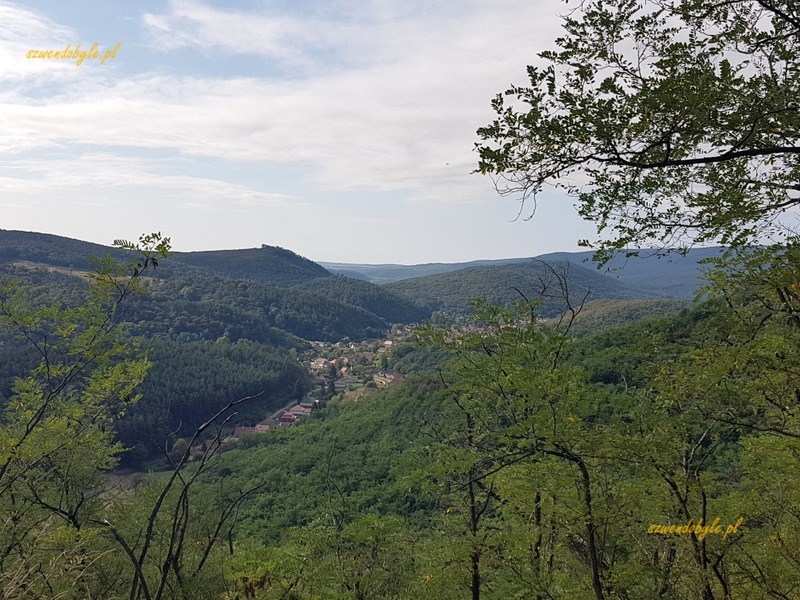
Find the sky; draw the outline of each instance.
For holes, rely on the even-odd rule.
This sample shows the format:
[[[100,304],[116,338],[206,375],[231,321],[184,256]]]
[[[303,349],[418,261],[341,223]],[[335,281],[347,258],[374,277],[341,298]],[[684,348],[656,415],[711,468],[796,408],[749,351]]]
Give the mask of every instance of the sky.
[[[46,232],[104,244],[161,230],[180,251],[280,246],[317,261],[409,264],[527,256],[577,249],[577,239],[594,237],[594,225],[580,221],[571,199],[558,192],[541,194],[533,220],[521,219],[518,199],[497,196],[490,179],[477,174],[476,129],[492,122],[491,98],[511,85],[525,83],[526,66],[554,44],[566,6],[558,0],[371,0],[117,1],[53,1],[0,2],[0,228]],[[73,59],[40,58],[30,51],[77,49],[98,49],[97,58]]]

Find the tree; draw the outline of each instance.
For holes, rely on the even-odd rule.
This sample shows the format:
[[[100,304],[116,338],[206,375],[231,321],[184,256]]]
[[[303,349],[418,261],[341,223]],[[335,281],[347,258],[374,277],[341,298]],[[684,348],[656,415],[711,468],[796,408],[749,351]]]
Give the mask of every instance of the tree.
[[[0,342],[14,346],[20,355],[33,354],[38,364],[27,376],[15,379],[13,392],[0,413],[0,543],[0,583],[5,597],[55,597],[72,587],[77,595],[95,595],[83,586],[90,585],[83,572],[105,553],[88,547],[93,536],[91,521],[103,503],[104,472],[114,466],[122,447],[114,441],[112,422],[139,398],[134,389],[143,379],[150,365],[133,340],[126,338],[120,325],[125,301],[140,290],[140,275],[156,266],[169,249],[169,239],[153,234],[141,237],[138,245],[119,240],[114,245],[135,252],[135,258],[125,265],[107,256],[97,261],[98,271],[91,276],[86,300],[77,306],[59,302],[46,306],[33,306],[14,280],[0,283]]]
[[[169,252],[169,239],[153,234],[142,236],[137,244],[118,239],[113,245],[133,253],[133,260],[122,264],[109,255],[97,261],[97,273],[87,275],[90,281],[85,300],[71,304],[63,300],[47,306],[32,305],[16,282],[0,282],[0,343],[12,345],[21,354],[32,353],[39,364],[26,376],[15,379],[12,394],[0,411],[0,594],[3,598],[124,597],[157,600],[168,597],[219,597],[226,587],[223,575],[208,566],[221,564],[220,540],[227,534],[232,548],[232,525],[241,504],[264,484],[240,488],[221,485],[203,494],[195,491],[220,449],[223,428],[234,415],[231,409],[260,395],[230,401],[198,427],[191,438],[179,438],[165,457],[173,469],[167,474],[155,476],[134,492],[119,493],[107,482],[106,473],[115,467],[123,445],[114,440],[114,422],[141,397],[136,391],[151,365],[146,355],[122,325],[127,300],[142,289],[141,279]],[[205,437],[204,451],[192,454]]]
[[[564,277],[554,272],[570,310],[556,327],[541,325],[536,304],[526,302],[502,308],[477,302],[474,325],[465,332],[450,328],[429,328],[422,333],[429,342],[449,348],[457,358],[443,373],[449,395],[463,424],[437,450],[442,454],[429,462],[438,471],[434,477],[445,482],[445,496],[454,503],[447,511],[464,520],[470,546],[456,551],[469,566],[468,587],[474,600],[481,598],[484,589],[507,585],[506,596],[552,597],[552,589],[575,585],[600,600],[606,597],[616,548],[606,535],[611,523],[621,520],[608,501],[608,467],[613,450],[604,457],[599,449],[615,438],[614,423],[599,418],[606,396],[591,390],[580,371],[561,364],[573,321],[582,308],[571,301]],[[530,566],[526,573],[517,568],[525,561],[508,538],[527,521],[534,541],[526,549]],[[554,537],[556,528],[565,552],[558,570],[571,574],[563,580],[555,582],[554,558],[543,540]],[[535,480],[534,489],[519,490],[518,478]],[[534,509],[523,516],[507,508],[515,504]],[[572,493],[558,491],[566,486]]]
[[[263,483],[248,486],[244,489],[215,490],[214,498],[199,499],[193,492],[210,463],[218,454],[222,441],[222,431],[235,414],[230,409],[253,398],[252,396],[230,401],[197,429],[190,440],[184,441],[182,453],[173,460],[174,453],[165,453],[173,469],[162,481],[156,480],[139,502],[111,504],[117,513],[112,522],[105,518],[92,520],[124,554],[132,573],[125,572],[116,585],[129,588],[128,596],[132,599],[157,600],[177,597],[216,598],[224,591],[225,583],[221,572],[209,573],[208,564],[215,556],[223,531],[227,530],[232,555],[232,522],[243,501],[263,487]],[[192,449],[207,430],[213,427],[217,430],[192,468],[187,468]],[[123,527],[118,524],[127,518]]]
[[[529,85],[512,87],[492,100],[497,117],[491,125],[478,129],[479,172],[493,176],[499,193],[519,195],[524,206],[548,185],[577,196],[580,215],[596,222],[600,239],[582,245],[598,247],[600,258],[609,258],[614,251],[646,243],[682,247],[712,241],[737,246],[758,239],[782,240],[794,233],[779,217],[800,203],[800,6],[794,0],[585,0],[564,21],[565,34],[556,40],[559,50],[540,52],[541,65],[528,67]]]
[[[235,556],[229,561],[229,578],[236,583],[235,589],[223,598],[298,599],[319,598],[365,600],[399,600],[422,597],[416,593],[415,545],[418,535],[408,529],[406,524],[400,517],[363,514],[351,522],[337,526],[318,519],[304,527],[286,531],[284,544],[277,548],[265,548],[253,540],[239,542]]]

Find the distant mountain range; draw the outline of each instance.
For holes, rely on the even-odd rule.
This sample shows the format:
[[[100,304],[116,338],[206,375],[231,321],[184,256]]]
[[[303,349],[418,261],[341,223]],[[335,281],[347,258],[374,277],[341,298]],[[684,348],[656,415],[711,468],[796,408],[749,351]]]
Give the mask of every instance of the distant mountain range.
[[[659,293],[633,288],[618,280],[583,266],[563,260],[529,260],[525,262],[487,266],[476,266],[440,274],[401,280],[384,286],[391,291],[424,304],[433,310],[448,314],[463,315],[471,313],[473,299],[483,299],[492,304],[501,304],[517,301],[537,301],[541,303],[540,311],[547,316],[563,312],[570,305],[577,306],[585,301],[602,299],[615,300],[652,299],[659,297]]]
[[[567,261],[615,279],[628,286],[644,291],[652,292],[660,296],[685,299],[691,299],[701,282],[702,266],[699,262],[707,258],[720,256],[722,249],[718,247],[690,249],[685,256],[678,253],[660,254],[653,250],[641,250],[638,257],[616,257],[599,270],[591,252],[565,252],[551,253],[538,256],[492,260],[479,260],[457,263],[430,263],[414,265],[386,264],[367,264],[322,262],[318,263],[334,273],[374,283],[385,284],[410,279],[442,274],[477,267],[500,267],[530,263],[538,260],[550,263]]]
[[[188,339],[211,339],[225,333],[272,343],[284,343],[293,337],[333,341],[346,337],[353,339],[378,335],[392,324],[424,321],[435,312],[460,315],[470,312],[473,299],[482,298],[495,303],[524,298],[543,300],[548,315],[564,309],[564,301],[558,299],[556,274],[567,275],[572,300],[651,300],[661,298],[689,299],[698,287],[699,260],[720,254],[717,248],[692,250],[688,254],[613,260],[603,271],[597,269],[590,252],[545,254],[539,257],[404,266],[331,263],[316,263],[283,248],[264,246],[251,249],[173,253],[154,276],[161,281],[153,298],[134,307],[143,327],[173,337],[181,333]],[[80,277],[68,277],[93,268],[89,258],[109,252],[121,259],[126,253],[105,246],[47,234],[0,230],[0,272],[12,273],[63,290],[85,285]]]

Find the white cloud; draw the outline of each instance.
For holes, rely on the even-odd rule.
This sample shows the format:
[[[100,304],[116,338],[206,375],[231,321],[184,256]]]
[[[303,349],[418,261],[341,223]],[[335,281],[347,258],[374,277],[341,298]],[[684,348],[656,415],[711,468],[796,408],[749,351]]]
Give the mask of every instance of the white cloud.
[[[195,205],[221,203],[245,206],[286,207],[299,205],[298,200],[290,195],[259,190],[242,184],[204,177],[194,177],[186,175],[166,175],[158,172],[161,161],[132,158],[123,158],[108,154],[81,153],[67,159],[63,158],[38,161],[27,159],[19,160],[0,168],[0,195],[25,193],[34,197],[38,194],[52,192],[64,195],[74,195],[82,190],[90,190],[114,194],[118,190],[146,192],[157,191],[165,201],[171,200]]]
[[[56,144],[120,145],[139,148],[173,148],[184,154],[270,162],[301,162],[318,167],[321,185],[336,190],[360,189],[426,191],[422,196],[431,197],[433,188],[448,198],[476,187],[466,179],[476,160],[472,149],[476,128],[490,120],[489,98],[513,79],[518,81],[537,47],[529,35],[539,11],[528,3],[521,2],[503,11],[481,4],[447,14],[361,25],[358,41],[342,39],[341,45],[379,45],[382,62],[288,81],[248,78],[198,78],[145,74],[112,82],[104,81],[64,88],[49,100],[36,103],[7,101],[2,108],[10,125],[0,132],[0,151],[10,152]],[[262,39],[262,51],[301,55],[305,40],[283,45],[276,40],[283,35],[272,19],[233,13],[226,21],[219,12],[196,2],[175,2],[168,17],[145,16],[153,27],[160,24],[180,41],[195,35],[197,43],[240,44],[239,50],[251,47],[250,39]],[[201,25],[180,34],[181,18]],[[228,31],[246,23],[250,26],[238,37],[229,37]],[[287,31],[294,32],[299,26],[295,22]],[[310,28],[307,37],[318,32]]]
[[[195,0],[172,0],[169,4],[169,12],[163,14],[147,13],[143,14],[143,22],[154,44],[160,49],[166,51],[188,47],[206,53],[220,51],[232,54],[261,56],[278,62],[292,68],[312,69],[315,61],[313,54],[335,51],[335,46],[352,37],[352,27],[342,22],[323,21],[280,14],[249,13],[217,9]]]
[[[64,61],[46,60],[26,58],[28,51],[33,49],[60,50],[70,44],[74,47],[78,41],[74,32],[71,28],[59,25],[38,12],[10,3],[0,2],[0,69],[0,77],[6,90],[10,90],[10,84],[22,84],[33,85],[48,82],[68,80],[75,77],[75,65]]]
[[[194,210],[215,203],[239,206],[277,206],[288,219],[289,207],[332,195],[375,193],[375,197],[402,202],[422,220],[426,204],[473,205],[494,195],[489,180],[471,174],[477,159],[473,149],[476,128],[492,120],[489,100],[513,82],[521,83],[536,52],[548,47],[557,23],[558,0],[468,0],[431,3],[382,0],[334,0],[324,3],[311,2],[311,15],[223,10],[195,0],[174,0],[164,12],[143,14],[142,22],[167,64],[175,50],[192,54],[192,73],[204,73],[203,63],[222,53],[229,60],[262,59],[290,72],[286,77],[184,75],[176,61],[169,69],[131,73],[108,69],[77,70],[50,61],[47,93],[34,93],[21,84],[0,92],[0,191],[9,203],[15,198],[77,197],[84,191],[98,202],[98,190],[119,191],[127,199],[137,192]],[[211,171],[207,176],[165,175],[150,158],[155,152],[175,156],[173,174],[199,157],[278,172],[283,165],[313,176],[294,197],[274,194],[273,189],[297,190],[297,185],[273,186],[265,178],[256,184],[245,184]],[[11,7],[16,26],[9,36],[26,49],[22,27],[27,19],[60,43],[75,43],[75,32],[17,6],[0,4],[0,9]],[[17,53],[6,67],[12,71],[29,67]],[[82,148],[73,162],[62,159],[65,151]],[[374,224],[387,217],[376,213],[368,218]],[[507,215],[517,214],[513,203]]]

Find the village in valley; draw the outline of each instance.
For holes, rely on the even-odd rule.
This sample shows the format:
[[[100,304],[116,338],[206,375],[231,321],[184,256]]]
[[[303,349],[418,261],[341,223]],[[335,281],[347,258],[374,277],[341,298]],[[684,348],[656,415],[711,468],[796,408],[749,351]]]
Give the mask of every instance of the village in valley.
[[[334,344],[322,342],[312,342],[312,348],[305,363],[314,384],[312,390],[299,401],[286,405],[255,425],[235,427],[223,442],[231,443],[246,435],[264,433],[279,427],[287,427],[297,424],[334,398],[354,400],[402,381],[404,377],[400,372],[390,369],[390,361],[395,344],[409,335],[409,329],[395,326],[388,338],[358,342],[338,342]]]

